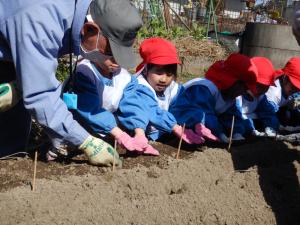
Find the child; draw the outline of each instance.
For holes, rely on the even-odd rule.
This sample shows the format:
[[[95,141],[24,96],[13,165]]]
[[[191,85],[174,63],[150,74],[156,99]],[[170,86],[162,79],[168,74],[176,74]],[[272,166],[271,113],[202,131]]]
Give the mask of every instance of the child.
[[[215,136],[224,142],[230,141],[225,133],[230,129],[232,118],[222,117],[229,109],[233,110],[232,114],[236,114],[236,119],[242,117],[235,106],[235,98],[240,95],[245,93],[249,86],[253,85],[256,80],[256,75],[257,71],[255,66],[248,57],[240,54],[232,54],[225,60],[217,61],[210,67],[205,75],[205,78],[196,78],[184,84],[185,90],[178,98],[176,103],[172,106],[171,111],[180,124],[185,123],[189,129],[195,127],[195,130],[203,124],[209,128]],[[243,126],[239,123],[235,122],[233,140],[242,140]],[[223,123],[229,119],[230,124]],[[224,131],[224,125],[226,129]]]
[[[279,128],[279,122],[278,118],[276,114],[278,112],[279,108],[288,104],[288,98],[295,93],[300,91],[300,57],[292,57],[287,63],[283,69],[277,71],[275,76],[275,86],[271,86],[264,96],[260,103],[260,109],[258,113],[258,118],[262,121],[265,132],[267,136],[275,136]]]
[[[242,114],[242,118],[244,119],[245,128],[245,132],[257,136],[264,136],[264,133],[259,132],[255,127],[253,120],[260,118],[261,109],[263,102],[261,102],[265,93],[266,93],[271,85],[274,85],[275,74],[275,70],[272,63],[269,59],[262,57],[254,57],[250,59],[255,66],[256,66],[257,70],[257,79],[256,84],[252,87],[250,87],[250,91],[243,95],[237,97],[237,103]]]
[[[152,140],[157,140],[164,133],[169,133],[173,132],[179,139],[182,135],[183,140],[191,144],[199,144],[204,142],[203,135],[194,133],[192,130],[186,128],[183,132],[183,127],[178,125],[173,115],[168,111],[170,106],[176,99],[178,95],[182,90],[182,86],[175,82],[177,71],[177,64],[180,64],[175,47],[172,43],[161,38],[150,38],[143,41],[140,47],[140,54],[143,61],[137,68],[137,75],[136,83],[132,83],[127,86],[119,105],[119,110],[118,119],[127,129],[134,130],[136,138],[146,141],[146,135]]]
[[[119,128],[113,113],[117,111],[120,100],[123,94],[123,89],[131,82],[132,78],[131,74],[126,70],[122,68],[117,64],[112,56],[103,54],[99,51],[97,51],[97,61],[96,59],[92,61],[84,59],[77,65],[76,72],[74,75],[73,90],[77,97],[77,109],[72,110],[74,116],[81,124],[84,127],[91,132],[99,134],[102,136],[109,134],[113,136],[120,145],[131,151],[138,151],[147,154],[151,154],[158,155],[157,151],[147,143],[140,144],[139,140],[133,138]],[[52,160],[57,157],[57,153],[52,150],[47,153],[48,160]],[[85,54],[90,54],[81,47]]]

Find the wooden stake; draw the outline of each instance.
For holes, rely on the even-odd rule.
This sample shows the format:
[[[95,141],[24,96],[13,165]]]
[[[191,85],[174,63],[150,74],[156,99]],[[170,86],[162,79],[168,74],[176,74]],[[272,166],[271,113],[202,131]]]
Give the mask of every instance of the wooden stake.
[[[168,5],[166,4],[166,0],[162,0],[163,6],[164,17],[167,30],[168,29],[170,29],[174,25],[172,17],[170,14],[170,11]]]
[[[113,169],[112,169],[114,173],[115,169],[115,154],[114,152],[113,159]],[[114,148],[116,152],[117,150],[117,143],[116,138],[114,142]]]
[[[176,159],[179,159],[179,156],[182,142],[182,137],[185,130],[185,124],[183,124],[183,127],[180,139],[177,152],[176,157]]]
[[[167,0],[164,1],[167,6],[172,10],[175,15],[186,28],[190,31],[191,31],[190,27],[185,23],[177,13],[170,5]]]
[[[38,152],[37,150],[35,151],[34,164],[33,178],[32,185],[32,191],[35,191],[36,175],[37,162],[37,158]]]
[[[230,152],[230,150],[232,142],[233,131],[234,127],[235,117],[234,115],[232,119],[231,129],[229,142],[227,150]]]

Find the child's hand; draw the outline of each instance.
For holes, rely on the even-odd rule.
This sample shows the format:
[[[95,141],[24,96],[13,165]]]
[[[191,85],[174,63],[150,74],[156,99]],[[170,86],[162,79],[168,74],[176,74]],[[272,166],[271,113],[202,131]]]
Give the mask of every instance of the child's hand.
[[[233,141],[243,141],[246,139],[239,133],[235,133],[234,135],[233,133],[232,140]]]
[[[268,137],[275,137],[276,136],[276,132],[273,128],[269,127],[266,127],[265,130],[265,135]]]
[[[257,131],[259,130],[253,130],[252,133],[252,135],[258,137],[262,137],[266,135],[262,132]]]
[[[195,133],[192,129],[184,129],[184,131],[183,132],[183,127],[179,126],[180,125],[175,125],[173,129],[174,134],[179,138],[181,138],[182,135],[182,138],[186,143],[191,144],[201,144],[205,142],[205,139],[201,136],[200,135]]]
[[[159,154],[158,150],[157,150],[149,144],[148,144],[146,148],[144,148],[144,152],[142,153],[150,155],[158,156]]]
[[[300,111],[300,92],[296,92],[298,93],[294,93],[293,95],[289,96],[287,104],[287,107],[292,110],[296,110]]]
[[[215,141],[219,141],[219,139],[211,133],[211,130],[206,127],[204,127],[206,126],[200,123],[199,123],[195,125],[195,132],[199,135],[205,138],[211,139],[211,140]]]
[[[116,135],[115,134],[115,138],[118,144],[130,151],[136,150],[135,149],[134,142],[133,138],[129,136],[126,132],[121,131],[121,132]]]
[[[229,138],[223,133],[222,132],[219,136],[220,141],[224,143],[229,143]]]
[[[134,150],[135,149],[137,151],[143,152],[144,150],[148,145],[148,139],[144,136],[146,135],[136,135],[133,139]]]

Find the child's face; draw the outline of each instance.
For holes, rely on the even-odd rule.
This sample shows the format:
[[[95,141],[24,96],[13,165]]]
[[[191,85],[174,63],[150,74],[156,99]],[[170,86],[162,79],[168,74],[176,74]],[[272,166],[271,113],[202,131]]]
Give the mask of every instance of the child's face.
[[[163,66],[158,65],[154,65],[151,69],[148,70],[146,78],[151,87],[158,93],[163,93],[166,89],[171,83],[174,79],[174,75],[166,72],[165,67]]]
[[[234,99],[239,96],[245,94],[247,90],[247,88],[243,82],[241,81],[236,81],[232,86],[225,90],[223,90],[221,91],[223,99],[226,100],[230,100]]]
[[[283,87],[282,87],[284,95],[286,96],[284,97],[287,97],[295,93],[300,91],[300,89],[299,89],[292,84],[287,76],[286,75],[283,79],[283,84],[282,82],[283,86],[282,84]]]

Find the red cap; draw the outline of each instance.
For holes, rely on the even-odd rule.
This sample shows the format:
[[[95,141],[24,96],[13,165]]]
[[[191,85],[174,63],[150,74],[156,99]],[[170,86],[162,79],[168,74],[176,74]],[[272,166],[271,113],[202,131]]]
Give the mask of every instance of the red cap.
[[[300,89],[300,58],[298,57],[292,57],[287,63],[283,69],[277,71],[277,73],[279,76],[283,74],[284,74],[289,77],[290,80],[293,85],[299,89]]]
[[[244,81],[245,85],[249,88],[251,86],[256,83],[257,71],[255,65],[251,62],[250,58],[244,55],[237,53],[233,53],[225,60],[217,61],[210,67],[205,75],[205,77],[213,82],[218,88],[218,89],[223,90],[227,89],[232,86],[235,82],[239,80]]]
[[[256,67],[258,72],[257,80],[257,84],[258,83],[268,86],[274,85],[275,73],[275,69],[273,66],[272,62],[268,59],[264,57],[253,57],[252,59],[251,57],[252,64],[253,62]]]
[[[256,83],[259,83],[268,86],[275,85],[274,83],[276,71],[274,67],[273,66],[272,62],[268,59],[264,57],[253,57],[252,59],[251,57],[251,62],[256,66],[257,70],[257,80],[255,84],[252,84],[248,86],[249,90],[255,95],[257,95],[257,92]]]
[[[154,37],[155,38],[150,38],[146,39],[141,43],[139,51],[141,56],[143,60],[143,62],[138,65],[135,71],[139,71],[145,64],[150,64],[148,63],[159,65],[177,64],[181,64],[181,63],[177,55],[176,49],[174,45],[170,42],[162,38]]]

